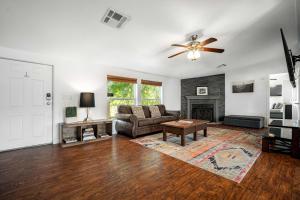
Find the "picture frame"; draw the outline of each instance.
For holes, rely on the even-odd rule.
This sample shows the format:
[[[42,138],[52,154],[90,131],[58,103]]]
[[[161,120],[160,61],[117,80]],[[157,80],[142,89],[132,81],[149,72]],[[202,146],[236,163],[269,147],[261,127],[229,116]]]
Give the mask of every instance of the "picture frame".
[[[197,96],[208,95],[208,87],[197,87],[196,92],[196,94]]]
[[[255,81],[253,80],[249,80],[251,81],[242,81],[232,82],[232,93],[253,93],[254,91],[254,85]]]
[[[73,123],[78,121],[77,116],[77,107],[73,106],[71,107],[66,107],[65,110],[65,122],[66,124]]]

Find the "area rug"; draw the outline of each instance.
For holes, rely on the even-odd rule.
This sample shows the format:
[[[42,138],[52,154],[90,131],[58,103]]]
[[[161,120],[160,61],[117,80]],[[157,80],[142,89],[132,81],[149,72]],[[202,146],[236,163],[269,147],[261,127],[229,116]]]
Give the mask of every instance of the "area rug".
[[[198,141],[193,141],[193,134],[187,135],[186,138],[186,146],[182,147],[180,144],[180,137],[169,133],[167,137],[167,142],[164,142],[162,133],[143,137],[131,140],[131,141],[139,144],[151,149],[153,149],[183,161],[231,180],[240,183],[261,153],[261,137],[257,133],[241,131],[209,127],[208,130],[208,137],[203,137],[203,131],[198,132]]]

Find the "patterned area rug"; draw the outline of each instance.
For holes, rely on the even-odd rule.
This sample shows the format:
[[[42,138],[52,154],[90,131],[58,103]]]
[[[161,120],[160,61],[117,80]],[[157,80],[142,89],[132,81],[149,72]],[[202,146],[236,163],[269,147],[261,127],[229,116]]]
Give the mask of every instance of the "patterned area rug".
[[[193,134],[186,135],[186,146],[182,147],[180,144],[180,138],[173,134],[168,134],[167,142],[162,141],[162,133],[143,137],[131,140],[131,141],[171,156],[211,172],[236,182],[240,183],[261,153],[261,137],[257,134],[250,132],[248,132],[210,127],[208,129],[208,137],[203,137],[203,131],[198,132],[198,141],[193,141]]]

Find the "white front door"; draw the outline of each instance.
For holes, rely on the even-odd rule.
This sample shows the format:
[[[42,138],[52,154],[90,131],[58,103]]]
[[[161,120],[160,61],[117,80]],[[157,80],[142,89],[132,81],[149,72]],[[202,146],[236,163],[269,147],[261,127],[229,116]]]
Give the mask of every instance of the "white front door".
[[[50,66],[0,59],[0,151],[43,144],[52,143],[52,67]]]

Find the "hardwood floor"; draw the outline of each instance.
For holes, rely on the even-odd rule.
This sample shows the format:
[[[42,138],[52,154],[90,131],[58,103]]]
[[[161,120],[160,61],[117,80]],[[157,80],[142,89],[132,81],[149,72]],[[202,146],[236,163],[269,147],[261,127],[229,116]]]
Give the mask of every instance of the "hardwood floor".
[[[175,199],[269,199],[300,199],[300,160],[294,159],[287,155],[268,153],[262,153],[243,181],[239,184],[226,179],[176,159],[133,143],[123,136],[116,136],[111,140],[63,149],[58,146],[44,146],[8,152],[0,153],[0,199],[102,199]]]

